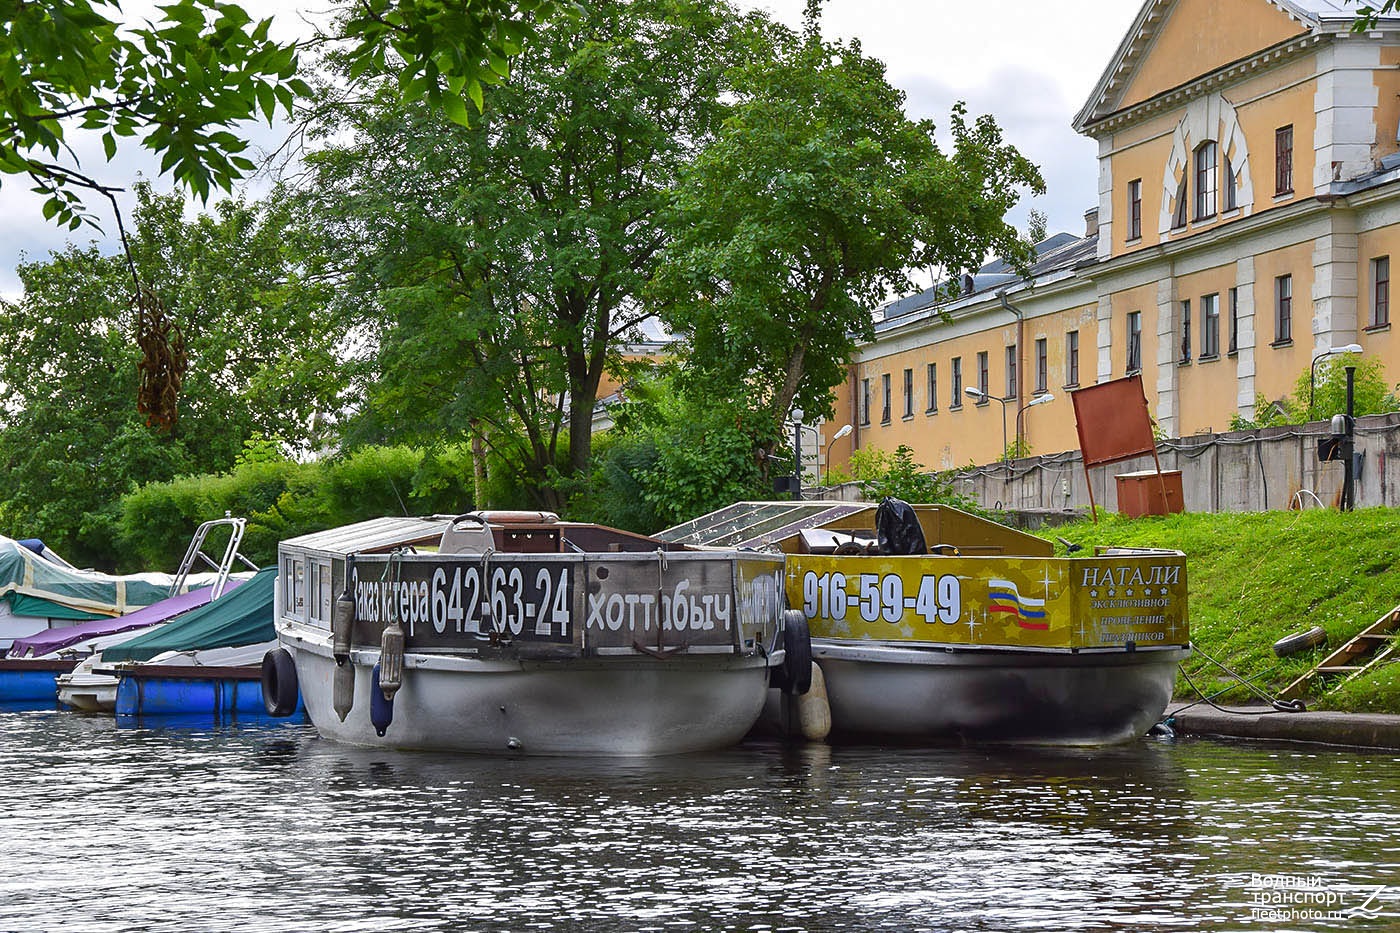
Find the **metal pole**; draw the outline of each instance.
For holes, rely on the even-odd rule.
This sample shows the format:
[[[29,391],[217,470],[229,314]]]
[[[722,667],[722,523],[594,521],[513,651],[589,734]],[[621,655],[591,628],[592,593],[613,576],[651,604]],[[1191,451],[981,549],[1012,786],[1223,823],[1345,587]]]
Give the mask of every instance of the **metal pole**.
[[[794,485],[793,500],[802,500],[801,483],[802,462],[801,441],[801,434],[802,426],[800,420],[794,418],[794,444],[795,452]]]
[[[1347,366],[1346,371],[1345,422],[1345,433],[1342,446],[1344,466],[1344,481],[1341,506],[1343,511],[1352,511],[1354,506],[1354,386],[1355,366]]]

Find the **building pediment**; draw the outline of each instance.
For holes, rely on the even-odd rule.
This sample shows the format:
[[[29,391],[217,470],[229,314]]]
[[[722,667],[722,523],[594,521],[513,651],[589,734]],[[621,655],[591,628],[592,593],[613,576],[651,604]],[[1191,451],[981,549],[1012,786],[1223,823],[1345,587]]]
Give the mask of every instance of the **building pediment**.
[[[1345,29],[1354,17],[1354,5],[1348,0],[1147,0],[1073,125],[1082,133],[1098,122],[1227,69],[1235,69],[1254,61],[1262,64],[1276,59],[1280,51],[1333,30]]]

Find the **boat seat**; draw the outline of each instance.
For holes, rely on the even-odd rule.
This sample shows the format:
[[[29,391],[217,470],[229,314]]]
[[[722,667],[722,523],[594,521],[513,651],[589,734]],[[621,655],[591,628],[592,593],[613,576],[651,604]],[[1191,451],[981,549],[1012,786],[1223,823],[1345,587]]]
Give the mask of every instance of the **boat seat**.
[[[465,514],[454,517],[443,532],[439,547],[439,554],[483,554],[495,548],[495,539],[489,524],[480,516],[473,514]]]

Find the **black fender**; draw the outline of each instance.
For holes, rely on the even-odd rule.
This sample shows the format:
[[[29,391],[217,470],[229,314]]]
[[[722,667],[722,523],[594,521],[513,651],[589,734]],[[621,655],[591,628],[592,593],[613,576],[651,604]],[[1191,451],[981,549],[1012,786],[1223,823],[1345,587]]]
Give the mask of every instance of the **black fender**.
[[[783,663],[770,674],[770,686],[781,690],[789,696],[805,695],[811,688],[812,676],[811,670],[813,657],[809,627],[802,610],[784,610],[781,642],[785,655]]]
[[[264,706],[270,716],[281,718],[291,716],[298,706],[298,680],[294,660],[287,650],[279,647],[268,651],[264,656],[261,669],[261,683]]]

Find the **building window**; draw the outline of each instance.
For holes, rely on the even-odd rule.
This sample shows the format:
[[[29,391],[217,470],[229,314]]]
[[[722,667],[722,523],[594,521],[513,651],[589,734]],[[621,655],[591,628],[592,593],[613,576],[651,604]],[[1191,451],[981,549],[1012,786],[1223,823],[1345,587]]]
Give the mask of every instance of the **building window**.
[[[1183,172],[1178,186],[1172,224],[1172,229],[1178,229],[1186,227],[1188,211],[1187,205],[1188,195],[1188,182],[1189,172],[1183,167]]]
[[[1202,323],[1201,328],[1201,359],[1216,358],[1219,354],[1219,320],[1218,293],[1201,297],[1201,303]]]
[[[1044,337],[1035,341],[1036,367],[1036,376],[1035,389],[1036,393],[1045,393],[1048,389],[1048,360],[1047,341]]]
[[[1142,204],[1141,200],[1142,184],[1141,178],[1128,182],[1128,223],[1127,240],[1139,240],[1141,236],[1141,216]]]
[[[1215,141],[1205,141],[1196,149],[1194,162],[1196,181],[1195,204],[1195,220],[1200,221],[1212,218],[1216,212],[1217,176],[1217,146]]]
[[[1237,190],[1237,180],[1232,160],[1227,154],[1224,159],[1223,196],[1223,211],[1228,212],[1238,209]]]
[[[889,424],[891,420],[891,383],[890,374],[886,373],[881,375],[883,404],[882,413],[881,424]]]
[[[871,400],[871,387],[869,378],[863,378],[861,382],[860,421],[862,426],[870,426]]]
[[[1371,327],[1382,327],[1389,324],[1389,263],[1388,256],[1375,258],[1371,261],[1372,281],[1372,304]]]
[[[1276,130],[1276,195],[1285,195],[1293,192],[1293,127],[1289,125]]]
[[[1006,358],[1006,370],[1007,374],[1005,398],[1017,398],[1019,394],[1017,365],[1018,361],[1018,347],[1014,345],[1006,348],[1005,352]]]
[[[1291,343],[1292,291],[1292,282],[1291,275],[1284,275],[1276,278],[1275,282],[1276,304],[1276,336],[1275,345]]]
[[[951,362],[951,395],[950,408],[957,409],[962,408],[963,386],[962,361],[960,357],[954,357]]]
[[[979,403],[984,405],[989,395],[989,372],[988,351],[982,351],[977,354],[978,375],[977,373],[978,384],[977,387],[982,394],[983,398]]]
[[[1180,363],[1188,363],[1192,360],[1191,303],[1188,299],[1180,302],[1182,328],[1181,329]]]
[[[1228,335],[1228,352],[1231,356],[1238,352],[1238,289],[1231,287],[1228,292],[1229,310]]]
[[[927,391],[928,403],[927,412],[933,412],[937,411],[937,377],[936,364],[930,363],[927,366]]]
[[[903,373],[904,408],[903,417],[908,418],[912,417],[914,412],[913,389],[913,372],[912,368],[906,368]]]
[[[1141,312],[1134,312],[1127,314],[1127,352],[1125,374],[1132,374],[1141,370]]]
[[[1077,386],[1079,382],[1079,334],[1077,330],[1066,333],[1066,386]]]

